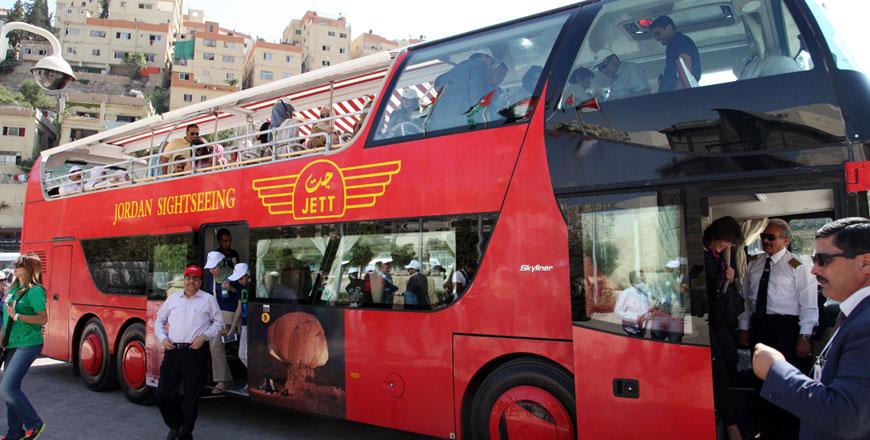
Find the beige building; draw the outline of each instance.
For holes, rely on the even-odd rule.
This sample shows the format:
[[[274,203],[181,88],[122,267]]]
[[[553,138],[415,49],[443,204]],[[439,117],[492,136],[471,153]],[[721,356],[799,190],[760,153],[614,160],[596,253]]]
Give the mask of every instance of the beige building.
[[[399,47],[399,41],[395,40],[390,40],[377,34],[373,34],[371,30],[367,33],[362,34],[352,40],[351,47],[351,58],[354,59],[373,54],[389,50],[397,49]]]
[[[19,58],[23,63],[34,64],[46,56],[50,55],[52,51],[51,44],[45,40],[21,40],[19,44]]]
[[[23,172],[19,167],[23,161],[30,161],[39,150],[56,145],[56,137],[52,123],[41,111],[19,106],[0,106],[0,157],[0,251],[17,251],[17,244],[20,240],[20,236],[26,187]]]
[[[244,88],[249,88],[277,80],[300,74],[302,70],[302,47],[286,44],[269,43],[259,39],[253,45],[246,58],[244,78]]]
[[[307,11],[301,20],[293,20],[284,30],[282,42],[294,45],[301,45],[303,49],[302,71],[305,72],[336,64],[351,59],[350,54],[351,30],[348,25],[345,17],[335,19],[319,16],[315,11]]]
[[[77,70],[93,71],[103,73],[129,74],[123,60],[129,53],[144,53],[147,60],[147,67],[154,69],[167,69],[172,51],[171,40],[173,34],[169,24],[151,24],[138,21],[132,21],[92,18],[87,18],[83,24],[69,22],[61,23],[58,27],[64,58]]]
[[[219,97],[239,90],[238,86],[231,86],[224,84],[211,84],[201,83],[194,81],[181,79],[178,72],[174,72],[171,82],[169,110],[174,110],[196,103]]]
[[[145,98],[125,96],[70,92],[62,94],[59,104],[62,116],[60,126],[60,144],[71,142],[118,126],[154,115],[154,110],[149,100]]]
[[[55,22],[55,26],[59,27],[65,23],[71,23],[84,24],[87,18],[100,18],[102,11],[102,4],[101,0],[56,0],[56,7],[54,16]]]
[[[108,18],[115,20],[133,21],[137,21],[154,24],[169,24],[172,29],[180,29],[182,22],[182,0],[109,0]]]

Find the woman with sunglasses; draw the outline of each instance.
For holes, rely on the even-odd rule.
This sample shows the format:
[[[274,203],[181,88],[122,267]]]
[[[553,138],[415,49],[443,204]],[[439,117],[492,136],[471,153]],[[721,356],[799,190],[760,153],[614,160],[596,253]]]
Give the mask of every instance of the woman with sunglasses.
[[[6,403],[8,431],[3,439],[35,439],[44,431],[45,426],[21,388],[22,381],[30,366],[41,353],[43,346],[43,338],[42,329],[47,320],[45,291],[41,284],[42,262],[36,254],[30,253],[19,257],[13,266],[15,279],[4,302],[3,315],[3,343],[7,350],[4,361],[5,370],[0,383],[0,394]]]

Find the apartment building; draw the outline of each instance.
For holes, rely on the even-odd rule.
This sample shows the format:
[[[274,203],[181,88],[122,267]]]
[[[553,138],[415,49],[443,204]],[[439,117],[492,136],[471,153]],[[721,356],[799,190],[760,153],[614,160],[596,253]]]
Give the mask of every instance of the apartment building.
[[[124,96],[86,93],[64,92],[59,101],[61,118],[60,125],[60,145],[73,141],[131,122],[151,116],[155,113],[150,102],[147,98]]]
[[[172,29],[179,29],[182,24],[183,9],[182,8],[182,0],[109,0],[108,18],[116,20],[133,21],[138,21],[155,24],[169,24]]]
[[[145,53],[148,68],[164,70],[168,67],[172,51],[171,40],[174,34],[170,24],[154,24],[138,21],[92,18],[86,18],[83,24],[71,22],[59,23],[58,28],[64,57],[75,69],[100,73],[108,73],[129,74],[124,61],[127,55],[133,53]]]
[[[350,55],[351,29],[344,16],[336,19],[320,16],[315,11],[307,11],[301,20],[294,19],[285,29],[283,34],[282,43],[302,46],[303,50],[302,71],[305,72],[336,64],[351,59]]]
[[[351,58],[354,59],[385,51],[399,48],[399,40],[391,40],[376,34],[369,30],[368,33],[364,33],[352,40],[351,47]]]
[[[174,110],[196,103],[219,97],[239,90],[239,86],[232,86],[225,84],[209,84],[180,78],[179,72],[173,72],[170,88],[170,97],[169,110]]]
[[[71,23],[84,24],[87,18],[100,18],[103,11],[103,6],[101,0],[56,0],[56,7],[54,17],[56,26],[59,27],[65,23]]]
[[[245,64],[243,88],[249,88],[302,73],[302,59],[303,51],[301,46],[271,43],[259,39],[253,45],[247,55]]]
[[[22,63],[34,64],[46,56],[51,54],[52,50],[51,44],[45,40],[21,40],[19,44],[19,58]]]
[[[19,167],[23,161],[31,160],[40,149],[56,145],[56,136],[53,125],[43,112],[26,107],[12,106],[0,106],[0,158],[0,251],[17,251],[20,242],[23,210],[26,188],[26,176]]]

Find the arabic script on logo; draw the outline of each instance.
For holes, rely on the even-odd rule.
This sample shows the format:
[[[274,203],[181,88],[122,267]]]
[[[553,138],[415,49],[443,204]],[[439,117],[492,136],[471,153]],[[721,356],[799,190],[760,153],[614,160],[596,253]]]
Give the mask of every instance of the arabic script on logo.
[[[334,162],[327,160],[317,160],[308,164],[297,174],[258,179],[252,181],[252,188],[257,191],[263,205],[268,209],[270,214],[291,214],[295,220],[324,219],[344,217],[347,209],[370,207],[375,205],[379,197],[385,194],[386,188],[392,181],[392,177],[401,171],[401,161],[395,161],[340,168]]]

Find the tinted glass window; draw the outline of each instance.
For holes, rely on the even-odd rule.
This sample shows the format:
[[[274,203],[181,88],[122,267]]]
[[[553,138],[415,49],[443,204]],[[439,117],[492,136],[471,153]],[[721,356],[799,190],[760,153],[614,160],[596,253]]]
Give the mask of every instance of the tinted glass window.
[[[703,322],[696,322],[689,313],[691,307],[687,274],[688,264],[686,257],[682,196],[680,192],[570,198],[562,201],[569,229],[569,242],[573,320],[585,326],[624,335],[676,342],[699,338]]]
[[[163,299],[176,292],[183,291],[184,287],[183,271],[185,267],[191,264],[201,265],[201,259],[198,252],[198,247],[194,243],[192,234],[179,234],[157,237],[153,238],[153,268],[151,272],[151,291],[148,299]]]
[[[269,301],[322,304],[333,306],[389,308],[400,310],[429,309],[448,304],[462,294],[472,279],[494,225],[495,216],[480,215],[445,219],[418,219],[352,223],[337,225],[271,228],[252,231],[252,239],[256,244],[256,260],[257,298]],[[463,283],[448,282],[457,270],[462,274]]]
[[[115,294],[146,295],[148,288],[150,251],[152,242],[152,238],[148,236],[138,236],[134,237],[126,237],[86,240],[81,242],[90,273],[97,288],[104,293]]]
[[[412,51],[388,94],[376,125],[373,139],[379,141],[410,136],[419,137],[447,130],[494,127],[524,118],[530,108],[531,98],[545,63],[560,31],[570,13],[565,13],[532,20],[438,45]]]

